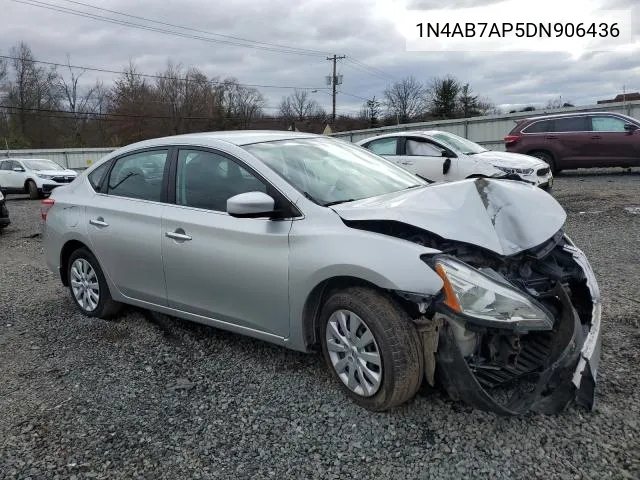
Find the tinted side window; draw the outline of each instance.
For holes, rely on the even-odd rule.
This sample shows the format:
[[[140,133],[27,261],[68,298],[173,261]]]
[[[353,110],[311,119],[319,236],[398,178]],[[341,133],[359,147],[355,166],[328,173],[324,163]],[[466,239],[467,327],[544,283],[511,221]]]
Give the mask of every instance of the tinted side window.
[[[0,170],[10,170],[10,162],[8,161],[0,161]]]
[[[540,133],[547,132],[549,129],[549,122],[547,121],[539,121],[534,123],[533,123],[523,129],[524,134],[525,133]]]
[[[555,119],[553,122],[553,132],[581,132],[588,131],[586,117],[571,117],[567,118]]]
[[[598,116],[591,117],[592,131],[609,132],[625,132],[624,126],[625,122],[621,119],[615,117],[605,116],[598,117]]]
[[[423,156],[438,157],[442,157],[442,149],[428,142],[414,139],[407,139],[406,144],[406,155],[415,156]]]
[[[397,150],[397,146],[398,138],[388,138],[386,139],[375,140],[367,144],[366,148],[375,153],[379,155],[396,155]]]
[[[93,189],[96,191],[101,180],[108,168],[110,162],[106,162],[91,172],[88,176],[88,179]]]
[[[161,196],[163,172],[167,157],[167,150],[156,150],[138,153],[119,158],[111,171],[107,186],[107,194],[153,201],[160,201]]]
[[[192,150],[179,150],[176,180],[176,204],[222,212],[226,212],[227,206],[227,199],[237,194],[255,191],[267,193],[267,187],[264,183],[234,161],[224,156],[211,152]]]

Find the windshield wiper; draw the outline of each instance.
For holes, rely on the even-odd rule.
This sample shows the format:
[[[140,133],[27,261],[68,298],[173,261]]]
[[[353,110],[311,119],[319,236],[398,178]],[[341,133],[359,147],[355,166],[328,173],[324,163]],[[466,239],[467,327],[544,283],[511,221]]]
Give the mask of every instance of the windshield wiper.
[[[328,202],[322,205],[326,207],[343,203],[346,203],[351,202],[356,200],[354,199],[347,199],[343,200],[340,200],[336,201]]]

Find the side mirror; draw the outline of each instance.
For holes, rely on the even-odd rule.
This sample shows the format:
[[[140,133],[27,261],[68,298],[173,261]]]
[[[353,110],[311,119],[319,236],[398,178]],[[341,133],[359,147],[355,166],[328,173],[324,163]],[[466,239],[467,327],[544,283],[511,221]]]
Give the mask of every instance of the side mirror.
[[[443,174],[447,174],[450,169],[451,164],[451,160],[450,158],[446,158],[443,164]]]
[[[639,127],[637,125],[629,123],[627,123],[624,125],[624,129],[629,132],[631,132],[637,130]]]
[[[23,172],[25,171],[24,168],[20,167],[13,167],[13,171],[19,172]]]
[[[227,200],[227,213],[233,217],[244,218],[249,218],[270,217],[276,213],[274,209],[275,205],[275,200],[270,196],[262,192],[256,191],[235,195]]]

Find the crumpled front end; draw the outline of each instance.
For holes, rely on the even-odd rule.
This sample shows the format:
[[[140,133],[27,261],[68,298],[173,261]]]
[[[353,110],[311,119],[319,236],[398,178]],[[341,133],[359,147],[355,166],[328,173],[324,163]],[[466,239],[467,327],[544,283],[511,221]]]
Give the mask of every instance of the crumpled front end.
[[[495,263],[488,267],[496,278],[500,278],[525,292],[552,314],[552,324],[528,329],[521,326],[487,324],[452,310],[444,297],[436,300],[431,307],[431,318],[416,323],[423,334],[427,379],[432,385],[438,380],[453,399],[462,401],[476,408],[502,415],[521,415],[530,411],[549,414],[561,411],[573,402],[592,410],[595,404],[595,388],[600,355],[600,337],[601,307],[599,289],[593,272],[583,252],[563,236],[536,252],[530,252],[516,259],[507,260],[500,266]]]

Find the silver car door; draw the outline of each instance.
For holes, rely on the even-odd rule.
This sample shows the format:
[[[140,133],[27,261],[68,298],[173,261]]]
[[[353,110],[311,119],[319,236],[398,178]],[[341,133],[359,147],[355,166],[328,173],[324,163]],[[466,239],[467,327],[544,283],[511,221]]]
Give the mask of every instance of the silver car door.
[[[286,338],[289,331],[288,275],[289,267],[289,248],[288,237],[293,220],[272,220],[261,218],[235,218],[226,213],[226,200],[232,196],[251,191],[268,192],[267,184],[255,176],[236,159],[220,152],[185,148],[178,151],[175,169],[175,203],[166,207],[162,223],[162,253],[164,261],[169,306],[185,312]]]
[[[167,163],[168,149],[155,149],[138,152],[121,157],[116,160],[101,190],[87,206],[85,218],[92,249],[105,273],[109,276],[121,293],[127,297],[160,305],[166,305],[166,295],[161,250],[161,229],[163,189],[162,178],[146,175],[142,167],[151,158],[163,164]]]

